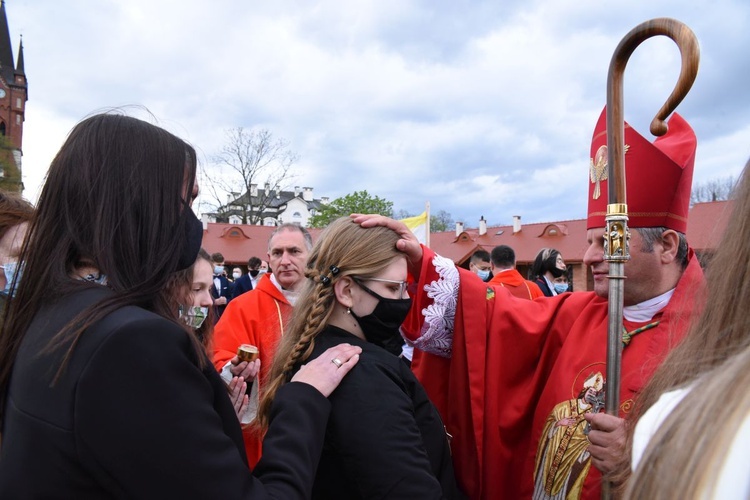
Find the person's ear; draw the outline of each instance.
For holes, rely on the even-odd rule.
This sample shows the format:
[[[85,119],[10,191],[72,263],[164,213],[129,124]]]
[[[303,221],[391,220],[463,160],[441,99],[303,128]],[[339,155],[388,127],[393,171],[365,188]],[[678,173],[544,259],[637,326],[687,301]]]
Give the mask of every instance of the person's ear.
[[[354,284],[352,279],[346,276],[344,276],[335,282],[333,286],[336,299],[340,304],[347,308],[353,307],[352,289]]]
[[[676,259],[679,248],[679,234],[673,230],[669,229],[662,232],[661,244],[662,248],[661,253],[661,262],[664,264],[672,263]]]

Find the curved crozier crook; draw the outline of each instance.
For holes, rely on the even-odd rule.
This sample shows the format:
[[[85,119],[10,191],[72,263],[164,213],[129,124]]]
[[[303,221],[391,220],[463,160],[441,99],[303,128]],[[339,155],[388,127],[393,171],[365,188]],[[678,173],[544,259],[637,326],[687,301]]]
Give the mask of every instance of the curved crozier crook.
[[[657,18],[642,23],[631,30],[619,43],[611,59],[608,75],[607,88],[607,122],[609,159],[608,163],[614,170],[610,176],[610,188],[614,188],[615,196],[609,198],[610,203],[625,203],[624,152],[624,144],[623,77],[626,64],[637,46],[649,38],[660,35],[669,37],[678,45],[682,61],[681,70],[675,88],[652,120],[650,128],[652,134],[658,136],[664,135],[668,129],[666,119],[686,96],[693,84],[697,75],[700,56],[699,44],[697,38],[691,29],[681,22],[670,18]]]

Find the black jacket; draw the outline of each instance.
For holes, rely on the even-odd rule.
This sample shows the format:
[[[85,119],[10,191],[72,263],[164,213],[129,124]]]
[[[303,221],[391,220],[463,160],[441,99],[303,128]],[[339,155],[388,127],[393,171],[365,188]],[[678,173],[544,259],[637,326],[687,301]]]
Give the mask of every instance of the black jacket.
[[[545,297],[550,297],[554,296],[554,295],[551,290],[547,283],[547,282],[544,278],[538,277],[534,282],[538,285]]]
[[[246,273],[239,278],[235,280],[232,293],[232,299],[233,299],[253,289],[252,281],[250,276]]]
[[[444,498],[463,498],[457,489],[445,429],[436,409],[411,371],[400,359],[375,345],[364,341],[339,328],[329,326],[317,337],[312,358],[319,356],[326,349],[344,342],[361,346],[363,351],[357,364],[330,397],[332,408],[326,433],[324,448],[314,485],[313,498],[330,500],[337,499],[352,500],[370,498],[422,500]]]
[[[247,465],[240,428],[225,386],[209,361],[202,370],[188,335],[180,326],[138,307],[125,307],[109,315],[84,332],[61,379],[53,388],[49,385],[62,359],[63,348],[47,353],[42,351],[52,337],[75,315],[110,292],[103,288],[78,292],[41,309],[24,337],[14,367],[5,408],[0,453],[0,499],[33,498],[188,498],[192,499],[275,498],[308,498],[319,457],[330,403],[308,384],[287,383],[274,405],[272,424],[264,442],[264,456],[252,475]]]
[[[214,276],[212,280],[212,284],[210,288],[210,292],[213,299],[215,300],[221,297],[225,297],[227,301],[227,304],[223,305],[214,306],[215,313],[214,317],[216,321],[220,318],[229,302],[233,299],[233,283],[229,281],[227,277],[223,275],[219,276]],[[220,284],[220,289],[217,289],[213,280],[217,279],[218,277]]]

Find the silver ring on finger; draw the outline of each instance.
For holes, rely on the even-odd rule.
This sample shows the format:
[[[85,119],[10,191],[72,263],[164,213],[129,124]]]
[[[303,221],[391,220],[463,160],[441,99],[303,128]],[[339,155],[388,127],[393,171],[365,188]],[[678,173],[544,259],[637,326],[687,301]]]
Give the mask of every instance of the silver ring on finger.
[[[337,366],[337,368],[340,368],[342,365],[343,364],[341,360],[337,358],[333,358],[332,360],[331,358],[331,362]]]

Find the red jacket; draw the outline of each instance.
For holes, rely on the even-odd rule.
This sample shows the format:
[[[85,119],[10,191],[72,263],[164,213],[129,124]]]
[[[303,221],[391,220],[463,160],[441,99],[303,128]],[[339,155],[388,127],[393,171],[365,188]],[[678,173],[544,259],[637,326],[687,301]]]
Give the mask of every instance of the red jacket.
[[[538,297],[544,297],[543,293],[537,284],[529,280],[525,280],[519,272],[515,269],[509,269],[497,273],[487,284],[492,285],[505,287],[515,297],[528,299],[532,300]]]
[[[251,344],[258,347],[261,363],[259,389],[262,397],[263,385],[271,366],[274,354],[285,324],[291,315],[292,307],[281,292],[273,283],[268,274],[262,277],[255,289],[241,295],[229,303],[215,328],[212,341],[213,359],[214,366],[220,371],[227,362],[236,355],[239,344]],[[249,427],[242,430],[250,468],[254,468],[261,455],[261,446],[262,436],[257,436]]]

